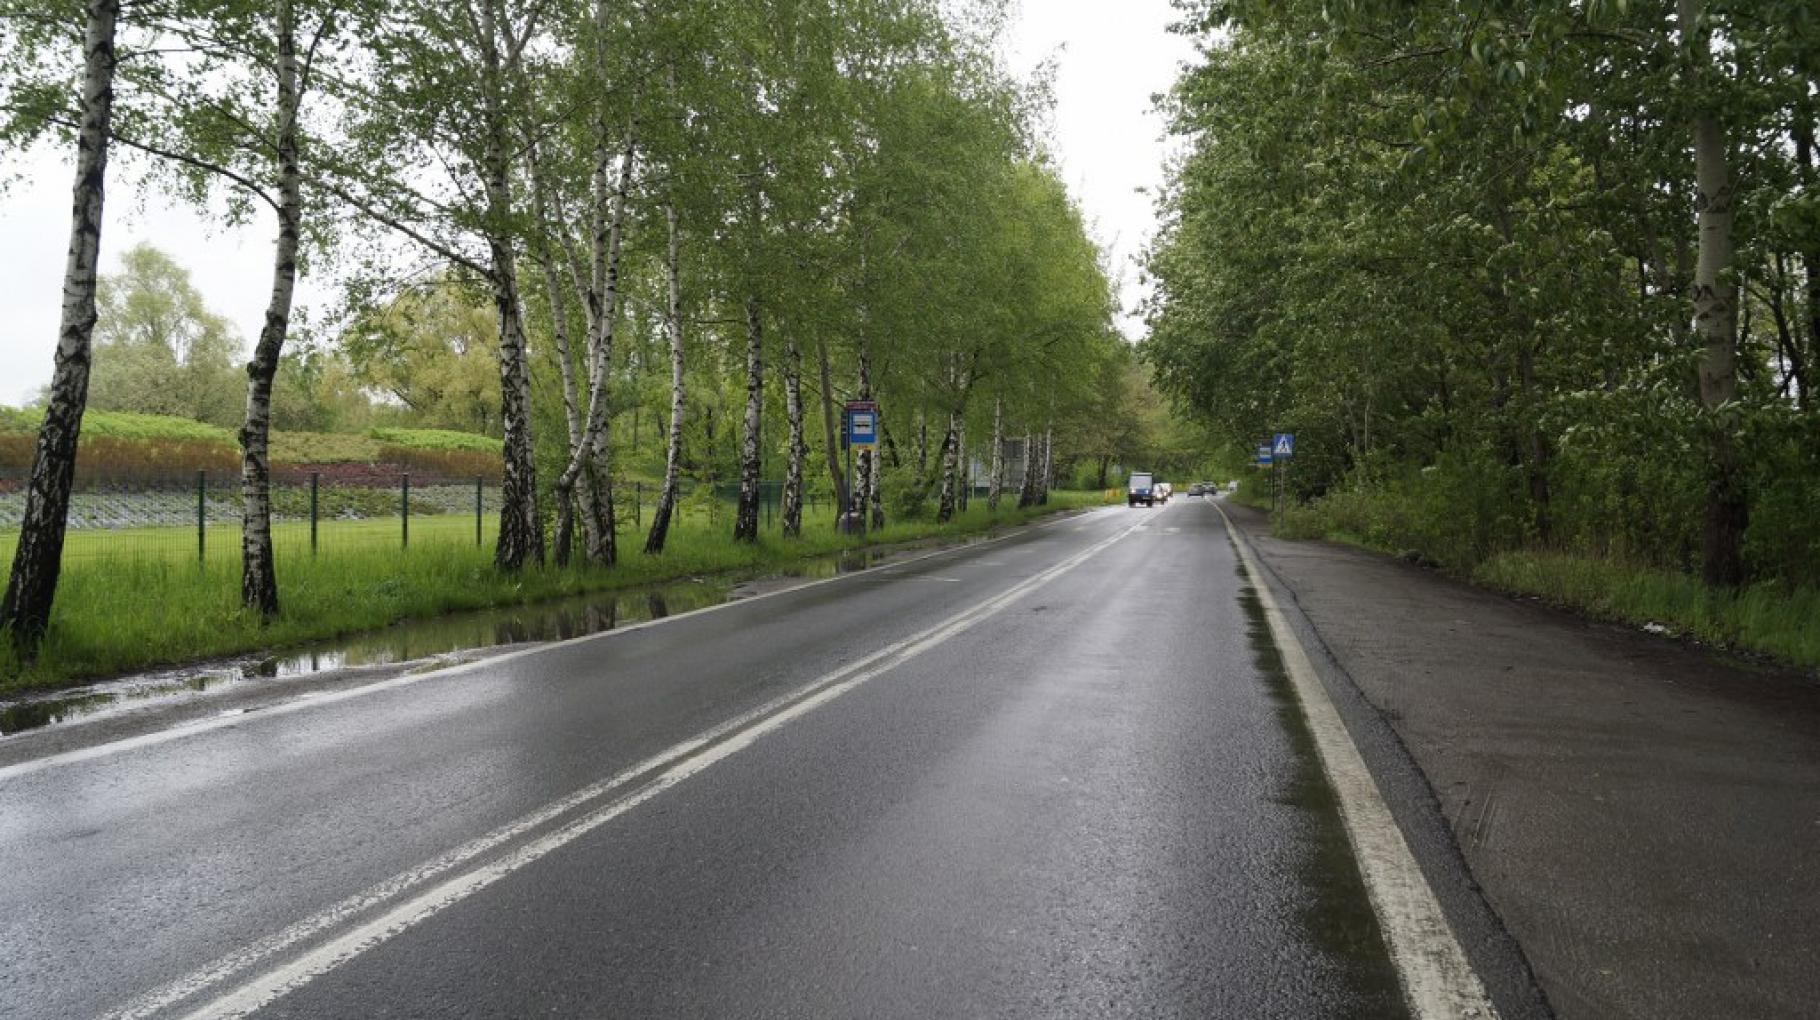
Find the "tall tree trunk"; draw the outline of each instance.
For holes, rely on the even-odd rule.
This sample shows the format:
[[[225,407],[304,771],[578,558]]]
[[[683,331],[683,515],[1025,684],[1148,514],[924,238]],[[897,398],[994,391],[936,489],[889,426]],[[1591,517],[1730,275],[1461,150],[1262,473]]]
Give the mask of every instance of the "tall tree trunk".
[[[862,515],[870,518],[870,529],[879,529],[885,526],[881,489],[882,466],[879,445],[861,453],[856,467],[860,492],[859,504]],[[857,357],[858,399],[865,401],[873,400],[869,343],[862,337]],[[881,413],[877,419],[881,444],[889,444],[890,440]]]
[[[837,509],[835,520],[837,528],[841,525],[842,516],[852,507],[847,479],[841,461],[835,417],[830,360],[825,340],[818,338],[817,345],[825,457],[831,480]]]
[[[644,549],[646,554],[659,554],[663,549],[676,502],[682,453],[685,404],[685,369],[680,280],[680,255],[681,235],[677,212],[672,202],[665,205],[668,240],[666,258],[667,288],[666,326],[669,339],[671,376],[671,404],[665,475]]]
[[[279,229],[275,249],[272,289],[261,333],[247,371],[249,381],[245,419],[241,430],[243,514],[241,602],[245,607],[255,609],[267,620],[278,613],[279,604],[271,535],[270,471],[268,457],[273,383],[288,330],[296,276],[302,202],[297,130],[300,98],[296,49],[294,0],[277,0],[277,123],[276,150]]]
[[[547,234],[567,228],[553,216],[548,197],[548,189],[538,148],[533,139],[526,147],[533,201],[533,210],[539,229],[534,241],[534,254],[541,266],[552,325],[553,344],[559,371],[570,455],[581,446],[583,435],[568,311],[559,280],[557,258],[548,241]],[[554,558],[558,565],[567,565],[573,552],[577,500],[564,498],[560,492],[556,494],[556,530]],[[592,507],[582,509],[581,519],[590,525],[597,517]],[[591,490],[581,494],[591,497]]]
[[[1017,506],[1021,509],[1035,505],[1037,500],[1037,478],[1040,467],[1039,458],[1033,434],[1027,430],[1023,437],[1023,453],[1024,467]]]
[[[106,163],[111,132],[116,26],[120,0],[90,0],[85,7],[84,66],[71,223],[64,279],[59,338],[43,421],[38,433],[20,533],[6,592],[0,606],[0,628],[9,631],[16,649],[32,655],[48,625],[58,579],[79,435],[87,395],[92,333],[96,318],[96,285]]]
[[[746,367],[746,400],[740,458],[740,486],[735,518],[734,537],[737,541],[756,541],[759,521],[761,432],[763,395],[763,367],[762,326],[757,298],[750,295],[745,302],[747,334]]]
[[[956,508],[959,431],[959,414],[951,412],[947,428],[944,433],[939,455],[941,475],[938,503],[937,523],[945,523],[952,519]]]
[[[995,398],[991,444],[992,442],[988,498],[988,507],[993,513],[997,511],[1005,483],[1005,465],[1003,457],[1003,439],[1002,398]]]
[[[783,379],[785,394],[788,435],[785,479],[780,499],[781,534],[789,538],[800,537],[804,464],[807,446],[804,430],[804,410],[801,392],[801,354],[794,335],[786,337]]]
[[[530,406],[529,371],[510,220],[513,214],[507,120],[502,93],[504,71],[500,61],[496,16],[492,4],[481,4],[481,44],[484,67],[481,110],[486,130],[483,164],[486,198],[485,232],[490,258],[489,278],[499,325],[499,353],[503,447],[502,509],[494,559],[497,568],[519,570],[527,561],[542,562],[545,554],[543,526],[538,504]]]
[[[622,246],[631,175],[636,160],[637,136],[628,128],[620,160],[617,179],[609,194],[606,153],[603,146],[596,153],[592,226],[592,279],[588,286],[590,337],[590,372],[588,409],[580,439],[554,486],[559,499],[566,499],[579,483],[583,489],[582,508],[594,514],[592,523],[583,521],[589,561],[606,567],[616,562],[617,552],[611,479],[609,397],[606,388],[612,360],[620,300],[619,278]]]
[[[956,504],[958,512],[966,513],[971,495],[972,475],[967,445],[966,425],[964,419],[960,421],[957,436],[957,455],[959,476],[958,481]]]
[[[1729,175],[1727,141],[1711,98],[1701,100],[1693,118],[1698,245],[1692,299],[1694,327],[1706,345],[1698,368],[1699,392],[1702,407],[1711,413],[1737,397],[1737,289],[1729,277],[1733,253],[1734,187]],[[1742,543],[1748,512],[1743,465],[1731,431],[1714,413],[1708,422],[1711,479],[1706,501],[1704,537],[1704,578],[1711,585],[1731,587],[1744,582]],[[1693,66],[1695,84],[1709,79],[1710,39],[1698,24],[1699,0],[1678,0],[1678,20]]]
[[[1820,238],[1810,234],[1801,254],[1804,272],[1807,340],[1796,379],[1797,387],[1797,406],[1804,411],[1813,407],[1809,366],[1820,360]],[[1810,194],[1820,187],[1820,181],[1815,173],[1815,133],[1811,103],[1798,105],[1794,131],[1798,169],[1804,187]]]
[[[1037,503],[1044,506],[1048,503],[1050,490],[1053,483],[1054,466],[1053,455],[1053,424],[1046,426],[1042,440],[1042,458],[1038,484]]]

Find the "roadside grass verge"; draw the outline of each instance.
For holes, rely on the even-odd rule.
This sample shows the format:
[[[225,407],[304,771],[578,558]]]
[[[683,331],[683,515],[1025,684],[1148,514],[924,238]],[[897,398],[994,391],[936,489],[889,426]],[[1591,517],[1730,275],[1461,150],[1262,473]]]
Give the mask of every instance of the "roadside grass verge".
[[[1332,499],[1293,507],[1272,532],[1286,539],[1325,539],[1434,566],[1451,575],[1507,594],[1536,596],[1558,606],[1601,620],[1641,626],[1653,623],[1708,644],[1767,655],[1801,667],[1820,668],[1820,589],[1767,582],[1736,591],[1711,588],[1695,576],[1594,554],[1532,549],[1488,551],[1485,536],[1458,535],[1443,528],[1390,527],[1370,515],[1351,512],[1351,502]]]
[[[1525,551],[1494,554],[1471,573],[1473,582],[1511,593],[1534,595],[1601,619],[1637,624],[1656,623],[1704,642],[1761,652],[1808,668],[1820,667],[1820,590],[1764,584],[1732,592],[1712,588],[1695,578],[1683,574],[1566,553]]]
[[[126,671],[302,644],[450,612],[531,603],[580,594],[662,583],[707,575],[754,575],[780,571],[802,561],[855,548],[967,535],[1057,512],[1107,502],[1104,492],[1054,492],[1048,506],[1020,510],[1008,505],[991,514],[980,499],[946,525],[917,520],[893,523],[860,539],[834,532],[831,511],[805,516],[803,536],[792,540],[768,530],[753,545],[732,542],[729,513],[687,515],[674,523],[663,555],[642,555],[643,531],[632,527],[620,533],[620,562],[613,568],[541,566],[507,574],[493,569],[491,535],[476,547],[468,519],[464,537],[420,535],[414,519],[411,548],[398,549],[396,527],[343,532],[314,556],[294,539],[276,544],[282,614],[266,625],[238,605],[238,562],[234,554],[195,558],[194,533],[170,528],[169,549],[80,560],[65,565],[49,630],[35,660],[23,663],[0,641],[0,693],[16,693]],[[237,550],[237,537],[209,532],[218,548]]]

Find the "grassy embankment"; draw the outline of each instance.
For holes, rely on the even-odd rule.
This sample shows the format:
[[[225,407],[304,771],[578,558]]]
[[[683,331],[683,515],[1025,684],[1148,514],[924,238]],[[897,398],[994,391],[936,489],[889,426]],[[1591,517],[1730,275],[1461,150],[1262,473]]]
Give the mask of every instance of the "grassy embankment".
[[[1291,509],[1278,524],[1276,534],[1288,538],[1324,538],[1394,555],[1416,555],[1455,576],[1507,593],[1534,596],[1595,618],[1641,626],[1653,623],[1709,644],[1764,654],[1806,668],[1820,668],[1820,590],[1769,582],[1732,591],[1710,587],[1690,574],[1600,556],[1564,550],[1487,548],[1462,525],[1447,523],[1442,515],[1403,505],[1395,494],[1349,491]]]
[[[862,540],[834,533],[830,510],[806,517],[803,537],[785,540],[772,528],[751,545],[732,542],[727,510],[686,515],[673,525],[666,551],[656,558],[641,555],[642,531],[622,532],[620,565],[610,569],[537,567],[505,574],[491,566],[491,544],[474,545],[471,518],[413,520],[412,548],[398,548],[395,520],[338,524],[317,556],[294,539],[276,543],[283,614],[267,625],[238,607],[238,564],[231,555],[196,561],[193,532],[178,528],[142,530],[169,534],[125,544],[133,553],[71,563],[63,572],[50,631],[36,661],[24,665],[0,649],[0,691],[12,692],[132,669],[292,645],[455,611],[519,604],[712,574],[755,574],[781,570],[805,559],[857,547],[971,534],[1063,509],[1104,503],[1106,493],[1055,492],[1049,506],[1021,512],[1008,506],[991,515],[980,500],[946,526],[927,521],[898,521]],[[234,549],[238,536],[211,529],[210,541]]]

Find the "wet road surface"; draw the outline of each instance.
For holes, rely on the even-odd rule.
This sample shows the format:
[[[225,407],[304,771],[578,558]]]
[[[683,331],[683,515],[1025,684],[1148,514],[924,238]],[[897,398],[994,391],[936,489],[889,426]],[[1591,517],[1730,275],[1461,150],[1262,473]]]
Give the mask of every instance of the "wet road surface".
[[[1084,1016],[1387,1017],[1400,1015],[1399,991],[1331,798],[1214,507],[1181,498],[1159,510],[1112,508],[810,587],[291,707],[0,770],[0,1014],[25,1017],[242,1015],[281,1016]]]

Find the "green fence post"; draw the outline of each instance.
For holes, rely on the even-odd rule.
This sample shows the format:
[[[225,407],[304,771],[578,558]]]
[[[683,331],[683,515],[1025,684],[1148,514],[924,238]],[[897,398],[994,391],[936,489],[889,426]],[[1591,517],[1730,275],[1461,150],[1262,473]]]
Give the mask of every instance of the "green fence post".
[[[312,555],[316,555],[318,544],[319,472],[312,472],[310,476],[309,517],[309,526],[310,548]]]
[[[206,525],[206,470],[198,470],[197,475],[197,535],[198,557],[199,563],[205,559],[206,547],[205,529]]]
[[[409,537],[409,516],[410,476],[408,472],[401,475],[401,524],[402,548],[408,549]]]
[[[477,476],[475,492],[475,538],[477,548],[483,544],[482,534],[483,508],[484,476]]]

